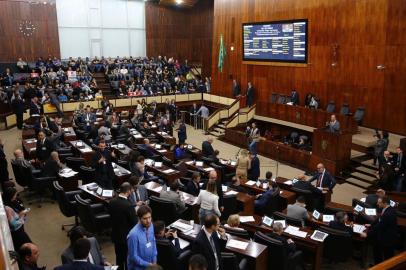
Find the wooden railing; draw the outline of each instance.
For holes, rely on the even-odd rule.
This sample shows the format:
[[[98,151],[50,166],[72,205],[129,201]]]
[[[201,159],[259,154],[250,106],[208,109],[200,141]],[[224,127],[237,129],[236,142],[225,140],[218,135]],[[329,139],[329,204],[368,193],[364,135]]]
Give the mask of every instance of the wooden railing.
[[[372,267],[369,268],[369,270],[399,270],[406,269],[406,251],[405,251],[401,253]]]
[[[227,118],[234,114],[235,112],[239,110],[240,103],[238,98],[234,100],[229,98],[220,97],[219,101],[223,101],[224,102],[220,104],[229,103],[230,103],[230,99],[234,101],[225,108],[216,110],[213,114],[212,113],[206,121],[205,119],[205,124],[204,126],[206,130],[210,129],[212,127],[221,119]],[[202,99],[205,99],[205,95],[209,95],[208,94],[204,94]],[[215,96],[216,100],[219,96]],[[209,96],[213,96],[215,95],[211,95]]]
[[[232,128],[237,126],[237,125],[249,122],[255,116],[256,108],[256,104],[253,105],[247,112],[239,113],[233,116],[225,125],[226,128]]]

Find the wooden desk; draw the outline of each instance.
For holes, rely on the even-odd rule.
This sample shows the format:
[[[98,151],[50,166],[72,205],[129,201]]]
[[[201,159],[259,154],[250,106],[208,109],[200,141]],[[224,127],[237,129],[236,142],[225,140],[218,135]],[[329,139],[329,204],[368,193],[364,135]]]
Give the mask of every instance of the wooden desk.
[[[158,144],[150,144],[150,146],[154,153],[159,154],[157,155],[163,156],[167,158],[173,162],[174,162],[174,154],[173,152],[169,150],[164,148],[162,145]],[[156,146],[159,145],[159,147]]]
[[[36,143],[38,141],[34,138],[31,138],[27,139],[23,139],[22,144],[22,148],[24,156],[24,158],[28,160],[35,159],[36,157]]]
[[[243,192],[237,192],[236,196],[235,194],[237,201],[238,201],[242,204],[244,209],[243,208],[242,214],[247,215],[253,215],[254,213],[254,207],[255,197]],[[235,196],[233,195],[229,195],[225,193],[229,192],[233,190],[227,186],[223,186],[223,188],[226,187],[226,188],[225,192],[223,189],[223,196],[224,198],[228,196]]]
[[[130,178],[131,174],[131,172],[119,165],[112,162],[112,166],[115,174],[118,185],[119,186],[129,178]]]
[[[76,134],[73,128],[71,127],[64,127],[63,129],[64,137],[63,135],[64,141],[65,143],[66,141],[66,143],[70,141],[76,140]]]
[[[176,138],[172,136],[165,132],[163,132],[157,131],[156,134],[159,139],[164,141],[166,143],[171,145],[175,145],[176,143]]]
[[[113,197],[114,199],[114,194],[112,198],[108,198],[100,196],[96,193],[96,190],[93,191],[88,189],[90,187],[88,186],[97,185],[97,183],[93,183],[95,182],[79,186],[79,189],[83,191],[87,194],[91,196],[89,197],[96,199],[96,201],[101,201],[99,202],[108,203]]]
[[[78,152],[82,158],[84,158],[85,161],[87,165],[90,165],[91,163],[92,158],[95,152],[94,153],[93,149],[81,140],[74,140],[69,142],[74,150]],[[82,145],[80,148],[77,143],[81,143]]]
[[[118,155],[120,160],[127,160],[132,150],[132,149],[125,144],[122,144],[122,148],[119,148],[117,144],[113,145],[111,145],[111,147]]]
[[[194,171],[198,171],[207,176],[209,175],[210,171],[214,170],[215,169],[207,165],[202,161],[199,162],[202,162],[202,166],[197,166],[196,163],[200,161],[195,161],[188,159],[183,159],[184,162],[189,169]],[[217,172],[218,174],[219,176],[219,172]]]
[[[166,181],[167,185],[169,185],[174,181],[180,178],[180,172],[171,168],[170,168],[163,164],[162,165],[161,167],[157,167],[157,166],[150,164],[146,164],[149,162],[145,163],[145,168],[146,166],[147,171],[151,171],[155,174],[159,175],[160,176]],[[169,172],[165,172],[170,169],[174,170],[172,171],[174,172],[167,173]]]
[[[285,233],[283,235],[294,240],[299,249],[310,252],[312,255],[313,262],[315,270],[321,269],[321,266],[323,258],[323,243],[318,241],[313,240],[309,237],[313,234],[313,230],[309,228],[300,228],[301,231],[307,232],[307,236],[304,238],[299,237]],[[272,232],[272,228],[262,224],[262,217],[257,215],[253,215],[255,220],[254,222],[249,222],[241,223],[240,226],[250,232],[255,233],[256,231],[260,231],[264,233],[268,233]]]
[[[268,252],[266,246],[256,242],[229,235],[228,239],[233,239],[244,242],[248,243],[248,247],[244,250],[233,248],[226,247],[226,250],[230,251],[237,254],[241,255],[249,260],[249,264],[254,266],[253,269],[258,270],[268,270]],[[179,237],[185,239],[189,241],[193,242],[201,229],[201,225],[194,223],[193,233],[186,235],[179,231]],[[190,222],[183,220],[178,220],[185,223],[190,225]]]
[[[324,127],[326,122],[329,121],[332,114],[322,110],[318,110],[302,107],[304,106],[294,106],[282,104],[271,104],[264,102],[257,102],[256,114],[263,116],[299,124],[308,126],[316,128],[320,128]],[[353,117],[354,116],[350,116],[335,114],[339,123],[340,121],[341,130],[355,134],[357,131],[358,126]]]

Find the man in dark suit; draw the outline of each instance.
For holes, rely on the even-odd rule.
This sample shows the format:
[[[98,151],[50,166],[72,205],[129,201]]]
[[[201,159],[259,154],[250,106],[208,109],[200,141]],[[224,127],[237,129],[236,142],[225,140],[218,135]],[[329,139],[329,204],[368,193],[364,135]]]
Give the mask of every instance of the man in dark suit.
[[[39,103],[38,102],[38,97],[34,97],[31,99],[30,106],[30,114],[31,118],[34,114],[34,116],[39,116],[41,113],[41,107]]]
[[[250,107],[253,105],[254,101],[254,93],[255,91],[254,87],[253,87],[251,82],[248,82],[248,86],[246,95],[247,97],[246,104],[249,108]]]
[[[395,182],[394,189],[398,192],[402,192],[403,188],[403,183],[405,178],[406,168],[406,158],[404,157],[403,156],[403,152],[401,148],[397,146],[396,150],[396,154],[393,156],[392,163],[394,164],[395,176]]]
[[[177,130],[178,131],[178,135],[179,145],[180,145],[184,144],[187,138],[186,126],[183,120],[181,120],[180,124]]]
[[[202,155],[207,157],[214,156],[214,150],[212,145],[213,141],[213,138],[209,137],[206,141],[203,141],[202,146]]]
[[[251,163],[251,167],[248,171],[248,179],[250,180],[257,181],[260,175],[260,163],[259,159],[255,153],[250,153]]]
[[[165,224],[162,220],[158,220],[153,223],[154,229],[154,231],[158,253],[159,256],[159,252],[160,246],[169,244],[170,248],[170,255],[174,258],[176,258],[181,254],[182,250],[180,247],[179,239],[176,231],[170,230],[166,232],[165,231]],[[173,238],[174,241],[174,245],[172,242],[169,238]]]
[[[241,92],[240,86],[239,85],[235,79],[234,78],[233,83],[232,92],[233,98],[238,98],[240,96]]]
[[[21,97],[20,94],[16,93],[14,97],[14,99],[11,104],[13,111],[16,116],[17,127],[18,129],[22,129],[23,125],[23,115],[25,110],[25,106],[24,102]]]
[[[201,178],[201,176],[199,172],[194,172],[192,176],[192,181],[189,181],[186,186],[186,193],[190,194],[194,196],[198,196],[200,192],[200,187],[199,183]]]
[[[292,103],[292,105],[298,105],[299,103],[299,95],[295,89],[293,89],[291,93],[290,99]]]
[[[384,197],[385,195],[385,190],[381,189],[378,189],[375,194],[368,194],[365,200],[365,203],[369,205],[374,208],[378,208],[377,202],[378,204],[378,199]]]
[[[37,264],[39,256],[39,250],[37,246],[35,244],[31,243],[25,243],[18,249],[19,257],[20,255],[21,265],[20,270],[45,270],[45,266],[43,267],[38,267]]]
[[[207,270],[223,270],[221,259],[221,251],[224,250],[227,241],[227,237],[224,229],[220,228],[220,220],[215,214],[211,214],[206,216],[204,221],[204,225],[195,239],[192,246],[192,254],[200,254],[204,256],[207,260],[208,265]],[[220,234],[220,238],[218,237],[218,233]]]
[[[329,227],[333,229],[342,231],[347,232],[352,236],[353,230],[351,226],[347,226],[346,224],[348,220],[348,216],[346,212],[340,211],[335,214],[335,220],[330,221],[329,223]]]
[[[382,210],[380,217],[375,220],[371,225],[368,224],[364,225],[368,228],[367,232],[362,233],[360,237],[368,237],[374,240],[374,246],[374,260],[375,264],[377,264],[392,257],[394,253],[397,242],[399,238],[397,223],[397,217],[395,208],[390,206],[390,199],[386,196],[378,199],[378,205]]]
[[[40,131],[38,134],[38,137],[36,145],[36,156],[39,161],[44,162],[50,157],[51,152],[55,150],[54,144],[47,138],[44,131]]]
[[[95,168],[95,178],[97,182],[102,188],[109,189],[113,189],[113,180],[115,177],[114,171],[112,165],[112,157],[114,154],[114,152],[110,152],[106,147],[106,142],[100,139],[97,152],[95,152],[92,158],[92,167]]]
[[[314,195],[321,195],[322,193],[322,191],[314,186],[308,181],[306,179],[304,175],[298,177],[298,181],[297,182],[292,184],[292,186],[299,189],[311,191]]]
[[[316,185],[316,187],[326,191],[332,191],[336,183],[335,179],[331,175],[325,168],[323,164],[319,163],[317,166],[317,172],[313,177],[309,179],[309,182],[313,182],[313,181],[317,180]]]
[[[73,246],[73,251],[74,259],[72,263],[59,266],[53,269],[56,270],[104,270],[104,267],[99,265],[95,265],[89,262],[88,260],[88,256],[91,249],[91,245],[89,240],[85,238],[81,238],[76,241]]]
[[[268,236],[277,240],[281,241],[286,248],[290,256],[296,252],[296,246],[293,240],[289,238],[290,239],[286,239],[283,235],[282,237],[283,229],[283,225],[280,223],[274,223],[272,229],[273,227],[273,232],[269,234],[268,235]]]
[[[112,232],[111,236],[114,244],[116,256],[116,265],[118,265],[120,270],[126,269],[127,251],[128,251],[127,244],[127,236],[130,230],[136,225],[137,221],[136,213],[134,208],[128,200],[128,196],[129,197],[132,191],[132,186],[126,182],[121,185],[119,195],[115,198],[110,201],[108,206],[108,210],[111,217],[112,225]]]
[[[63,251],[61,258],[62,264],[70,264],[75,260],[74,255],[74,246],[77,240],[84,238],[88,239],[90,243],[90,248],[88,261],[92,264],[102,266],[106,265],[110,265],[105,259],[101,251],[100,247],[96,238],[94,237],[90,237],[90,234],[81,226],[74,226],[69,232],[70,246]]]
[[[279,193],[280,195],[280,190],[276,183],[272,181],[270,181],[269,184],[270,186],[267,191],[261,194],[258,194],[254,203],[256,213],[261,214],[263,213],[265,208],[271,200],[273,196],[278,196]]]

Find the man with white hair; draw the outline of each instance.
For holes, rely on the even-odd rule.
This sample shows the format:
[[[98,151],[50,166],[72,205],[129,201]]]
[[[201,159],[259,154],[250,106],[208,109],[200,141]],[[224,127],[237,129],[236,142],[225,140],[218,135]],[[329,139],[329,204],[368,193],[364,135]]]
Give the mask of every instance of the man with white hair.
[[[206,141],[203,141],[202,146],[202,155],[206,157],[214,156],[214,150],[212,144],[213,143],[213,139],[212,137],[208,137]]]
[[[12,164],[18,166],[20,166],[26,168],[30,168],[33,170],[36,168],[29,162],[31,161],[26,160],[24,157],[23,151],[21,149],[17,149],[14,151],[14,155],[15,159],[11,161]]]

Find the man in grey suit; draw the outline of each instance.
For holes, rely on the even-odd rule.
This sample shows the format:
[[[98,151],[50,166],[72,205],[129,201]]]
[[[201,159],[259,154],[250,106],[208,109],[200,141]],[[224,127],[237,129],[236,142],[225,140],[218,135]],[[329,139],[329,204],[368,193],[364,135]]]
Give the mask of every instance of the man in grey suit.
[[[166,199],[175,203],[176,210],[178,214],[182,214],[186,209],[185,204],[182,200],[180,195],[178,192],[179,188],[179,184],[178,181],[174,181],[170,186],[170,189],[168,190],[164,189],[161,191],[160,198],[165,199]]]
[[[128,198],[129,201],[133,206],[138,208],[141,205],[148,204],[148,192],[145,186],[139,184],[139,177],[138,177],[134,175],[129,178],[128,181],[131,185],[133,188],[133,190]]]
[[[331,116],[330,122],[328,122],[328,127],[327,125],[329,132],[333,133],[337,133],[340,132],[340,124],[338,120],[337,120],[335,115],[333,113]]]
[[[293,218],[298,219],[302,221],[302,225],[304,225],[304,221],[310,218],[306,208],[305,199],[303,196],[299,196],[297,199],[295,204],[289,204],[287,207],[287,216]]]
[[[105,258],[102,253],[99,245],[96,238],[92,237],[86,237],[90,235],[82,226],[75,226],[70,230],[69,235],[70,241],[71,243],[69,247],[64,250],[61,256],[62,264],[71,264],[74,260],[73,247],[75,242],[79,239],[83,238],[87,238],[90,242],[91,246],[88,258],[88,261],[93,264],[102,266],[106,265],[111,265],[109,262],[105,261]]]

